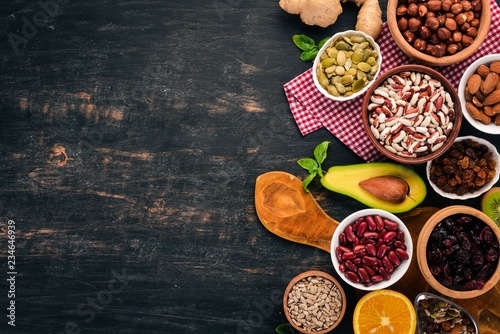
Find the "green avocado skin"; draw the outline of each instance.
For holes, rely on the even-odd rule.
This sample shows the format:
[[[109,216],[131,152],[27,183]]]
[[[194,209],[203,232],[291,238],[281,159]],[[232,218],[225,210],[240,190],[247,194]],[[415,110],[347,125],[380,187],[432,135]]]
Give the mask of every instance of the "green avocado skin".
[[[369,207],[385,210],[394,213],[399,213],[408,211],[414,208],[421,203],[425,199],[427,192],[425,183],[421,177],[411,169],[402,165],[389,162],[376,162],[351,165],[330,167],[321,179],[322,186],[331,191],[346,195],[364,204]],[[379,176],[393,176],[401,178],[407,182],[409,187],[409,193],[405,200],[401,203],[391,203],[380,199],[374,196],[358,185],[360,181]]]

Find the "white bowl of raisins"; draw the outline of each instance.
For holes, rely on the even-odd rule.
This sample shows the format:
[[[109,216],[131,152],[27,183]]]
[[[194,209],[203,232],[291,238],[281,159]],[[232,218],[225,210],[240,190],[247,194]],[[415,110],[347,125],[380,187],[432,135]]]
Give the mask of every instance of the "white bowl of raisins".
[[[465,136],[457,138],[447,151],[437,158],[427,162],[426,171],[428,182],[435,192],[444,197],[452,199],[464,200],[477,197],[483,194],[491,188],[499,180],[500,156],[495,146],[486,140],[473,136]]]
[[[500,229],[493,220],[477,209],[462,205],[454,205],[440,210],[430,217],[422,229],[419,235],[416,248],[416,254],[418,265],[422,274],[430,286],[440,293],[448,297],[460,299],[474,298],[487,292],[497,284],[500,278],[499,251]]]

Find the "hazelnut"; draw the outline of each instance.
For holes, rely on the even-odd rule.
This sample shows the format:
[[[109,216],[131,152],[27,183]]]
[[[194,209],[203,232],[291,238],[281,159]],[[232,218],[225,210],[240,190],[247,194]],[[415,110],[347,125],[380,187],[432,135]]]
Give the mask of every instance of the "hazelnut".
[[[396,10],[396,15],[398,16],[402,16],[406,15],[407,11],[407,6],[403,4],[402,4],[398,6]]]
[[[452,18],[447,18],[444,25],[447,29],[451,31],[455,31],[457,29],[457,25],[456,21]]]
[[[466,12],[463,12],[466,14],[466,18],[467,22],[471,22],[475,17],[475,16],[474,12],[470,11]]]
[[[437,33],[433,33],[429,39],[429,42],[433,44],[437,44],[441,42],[441,41],[438,36]]]
[[[455,16],[455,20],[458,25],[462,25],[463,24],[467,21],[467,17],[465,13],[460,13]]]
[[[407,15],[411,17],[414,17],[418,15],[418,5],[416,3],[412,3],[408,5],[407,10]]]
[[[466,22],[460,26],[460,31],[464,34],[466,34],[467,29],[471,26],[470,25],[468,22]]]
[[[472,8],[471,2],[467,0],[463,0],[459,2],[462,4],[464,12],[465,11],[470,11]]]
[[[448,45],[446,50],[448,54],[452,55],[456,53],[459,49],[458,45],[453,43]]]
[[[404,17],[400,17],[402,18],[399,18],[398,22],[397,22],[399,30],[403,32],[407,30],[408,28],[408,20]]]
[[[448,40],[451,36],[451,31],[444,27],[440,28],[439,27],[437,34],[440,40],[444,41]]]
[[[476,12],[480,12],[482,8],[482,5],[481,0],[473,0],[471,1],[472,11]]]
[[[475,28],[479,28],[480,22],[480,20],[476,18],[473,19],[473,20],[469,22],[470,26]]]
[[[444,26],[446,19],[446,15],[439,15],[437,18],[440,26]]]
[[[411,44],[415,41],[416,37],[417,37],[415,33],[410,31],[411,30],[406,30],[405,32],[404,30],[403,36],[406,41]]]
[[[477,36],[478,32],[476,28],[472,27],[471,27],[467,29],[466,32],[467,35],[474,38]]]
[[[455,3],[451,6],[450,10],[455,16],[463,11],[463,5],[460,3]]]
[[[444,55],[446,51],[446,45],[443,43],[438,44],[434,45],[431,51],[431,54],[435,57],[440,57],[444,56]]]
[[[439,22],[437,18],[435,17],[428,17],[425,22],[424,25],[432,31],[436,31],[439,27]]]
[[[408,29],[412,32],[417,32],[419,29],[421,25],[421,23],[420,19],[413,17],[409,19],[408,24]]]
[[[460,43],[462,39],[462,33],[458,31],[454,31],[452,34],[452,38],[451,36],[452,41],[456,43]]]
[[[441,10],[441,0],[431,0],[427,2],[427,7],[429,11],[437,12]]]
[[[445,12],[449,12],[451,7],[453,3],[451,0],[443,0],[442,2],[441,9]]]
[[[421,17],[425,17],[427,15],[428,11],[427,6],[423,4],[420,4],[418,7],[418,15]]]
[[[427,43],[424,39],[420,38],[418,38],[414,41],[413,46],[416,50],[423,52],[424,51],[425,51],[427,44]]]
[[[431,30],[427,27],[425,26],[421,26],[419,32],[419,36],[423,39],[425,40],[429,39],[432,34]]]
[[[474,39],[471,36],[467,35],[463,35],[462,40],[462,45],[465,47],[469,46],[473,43]]]

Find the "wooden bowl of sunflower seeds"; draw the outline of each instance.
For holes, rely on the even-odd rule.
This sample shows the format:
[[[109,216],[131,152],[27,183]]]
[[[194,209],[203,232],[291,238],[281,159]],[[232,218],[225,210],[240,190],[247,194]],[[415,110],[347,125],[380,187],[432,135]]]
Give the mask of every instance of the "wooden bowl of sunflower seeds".
[[[346,310],[346,295],[341,285],[334,277],[327,273],[322,271],[312,270],[300,274],[291,280],[286,289],[283,297],[284,313],[289,323],[298,331],[302,333],[327,333],[334,329],[341,322]]]

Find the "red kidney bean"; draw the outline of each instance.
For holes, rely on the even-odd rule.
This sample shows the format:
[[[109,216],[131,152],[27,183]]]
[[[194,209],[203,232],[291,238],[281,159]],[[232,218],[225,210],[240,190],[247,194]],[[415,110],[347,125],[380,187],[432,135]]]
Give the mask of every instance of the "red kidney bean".
[[[382,259],[386,254],[389,249],[390,248],[386,245],[384,244],[380,246],[377,251],[377,257],[380,259]]]
[[[346,267],[345,263],[340,263],[339,265],[339,269],[341,272],[345,272],[347,268]]]
[[[346,236],[344,232],[343,232],[339,234],[339,244],[341,245],[345,245],[347,244],[347,240]]]
[[[374,245],[378,242],[374,239],[371,239],[361,238],[360,241],[361,244],[366,244],[364,245],[370,244]]]
[[[365,218],[361,217],[360,218],[359,217],[353,225],[352,224],[353,230],[354,231],[356,232],[358,230],[360,223],[364,221],[364,219]]]
[[[384,280],[384,277],[380,275],[372,275],[371,277],[371,281],[375,283],[375,282],[379,282]]]
[[[396,255],[401,259],[403,260],[407,260],[409,259],[409,255],[404,249],[400,248],[396,248],[395,251]]]
[[[385,280],[389,280],[391,278],[391,274],[384,269],[386,268],[379,268],[379,274],[383,276]]]
[[[384,256],[382,260],[384,269],[389,273],[392,273],[394,269],[394,267],[393,263],[389,260],[388,256]]]
[[[373,266],[377,264],[378,263],[376,258],[371,256],[364,256],[362,260],[363,264],[370,266]]]
[[[399,228],[399,224],[398,223],[393,221],[389,219],[384,219],[384,225],[387,230],[394,231],[398,229]]]
[[[405,236],[403,231],[399,231],[398,234],[397,239],[402,242],[405,242]]]
[[[392,250],[388,252],[387,256],[394,266],[399,266],[401,262],[400,258],[396,255],[395,251]]]
[[[377,226],[377,230],[380,231],[383,229],[384,229],[385,223],[384,225],[384,221],[380,215],[375,215],[375,219],[374,217]]]
[[[345,232],[346,237],[348,241],[354,243],[356,241],[356,237],[353,231],[353,229],[352,225],[348,225],[350,226],[347,226],[344,232]]]
[[[364,233],[367,229],[367,223],[368,222],[364,221],[360,223],[356,232],[357,236],[360,238],[362,238]]]
[[[365,269],[368,274],[368,275],[372,276],[376,274],[376,271],[373,269],[371,268],[374,268],[366,265],[362,265],[362,268]]]
[[[377,227],[377,225],[373,217],[371,216],[367,216],[366,218],[365,216],[366,223],[367,221],[368,229],[371,231],[375,231]]]
[[[398,240],[397,239],[394,243],[394,246],[397,248],[404,249],[402,250],[407,250],[407,248],[406,244]]]
[[[385,233],[382,239],[386,244],[388,244],[392,243],[397,236],[397,232],[393,231],[387,231],[389,232]]]
[[[343,253],[347,252],[351,252],[352,251],[351,248],[347,247],[349,246],[344,245],[341,245],[337,246],[337,249],[341,251]]]
[[[363,234],[363,237],[369,239],[378,239],[378,237],[379,233],[377,232],[372,231],[368,231]]]
[[[360,277],[355,273],[351,271],[345,271],[344,273],[345,277],[352,281],[352,282],[356,283],[360,283]]]
[[[345,260],[351,260],[355,258],[356,256],[357,255],[353,253],[355,252],[346,252],[342,254],[342,259]]]
[[[362,261],[362,258],[358,255],[359,256],[355,258],[350,261],[357,266],[361,265]]]
[[[372,244],[369,244],[365,246],[366,251],[369,255],[374,256],[376,256],[377,252],[377,248]]]
[[[356,272],[358,269],[359,268],[350,261],[351,260],[346,260],[344,263],[346,268],[351,271]]]
[[[357,254],[361,252],[365,251],[366,247],[366,246],[362,244],[358,244],[353,247],[353,251],[356,255]]]
[[[358,274],[362,281],[365,282],[370,282],[370,277],[364,268],[359,268],[358,270]]]

